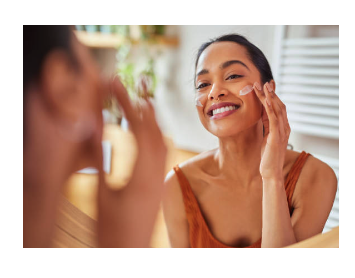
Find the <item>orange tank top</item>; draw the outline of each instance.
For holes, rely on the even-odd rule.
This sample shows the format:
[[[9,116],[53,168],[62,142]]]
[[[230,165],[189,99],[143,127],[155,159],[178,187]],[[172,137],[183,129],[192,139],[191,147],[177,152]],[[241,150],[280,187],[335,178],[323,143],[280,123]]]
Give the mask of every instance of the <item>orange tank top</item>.
[[[234,248],[222,243],[213,236],[203,216],[196,198],[186,177],[177,164],[174,169],[179,181],[183,197],[187,218],[189,225],[189,238],[191,247],[196,248]],[[290,214],[292,216],[293,209],[291,203],[292,198],[295,187],[297,181],[303,166],[305,164],[306,160],[310,154],[303,151],[298,157],[292,167],[287,176],[285,183],[285,188]],[[246,247],[247,248],[261,248],[261,237],[258,241]]]

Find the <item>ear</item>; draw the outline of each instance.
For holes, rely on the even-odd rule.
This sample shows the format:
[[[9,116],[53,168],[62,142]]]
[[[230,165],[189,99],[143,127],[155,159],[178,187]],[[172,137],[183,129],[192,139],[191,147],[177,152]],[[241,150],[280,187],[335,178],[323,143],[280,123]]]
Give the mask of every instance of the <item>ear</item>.
[[[68,55],[64,51],[56,50],[50,53],[46,58],[43,65],[41,75],[39,82],[41,91],[41,95],[50,113],[51,113],[55,116],[68,119],[75,117],[75,102],[73,102],[77,91],[76,81],[77,77],[77,73]]]

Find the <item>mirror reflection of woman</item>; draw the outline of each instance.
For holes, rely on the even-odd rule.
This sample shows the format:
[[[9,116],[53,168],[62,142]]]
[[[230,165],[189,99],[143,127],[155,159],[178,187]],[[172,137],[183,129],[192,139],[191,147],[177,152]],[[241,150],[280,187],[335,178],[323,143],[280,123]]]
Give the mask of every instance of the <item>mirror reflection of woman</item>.
[[[139,107],[133,105],[126,90],[118,78],[107,80],[101,77],[99,70],[87,47],[80,43],[69,26],[25,25],[23,29],[24,39],[24,84],[23,99],[24,103],[23,190],[23,247],[54,247],[54,240],[66,245],[61,238],[55,238],[58,216],[57,209],[65,203],[65,216],[71,220],[68,224],[77,225],[70,229],[82,235],[93,229],[92,247],[149,247],[164,185],[164,175],[167,150],[162,135],[155,118],[154,108],[148,98],[147,89],[143,81],[144,97],[141,101]],[[104,100],[110,96],[116,98],[121,110],[129,123],[130,129],[137,143],[137,157],[130,180],[122,190],[112,189],[107,185],[103,171],[102,144],[103,123],[102,114]],[[89,218],[63,197],[61,193],[66,182],[70,176],[85,167],[94,167],[99,170],[96,199],[97,209],[97,221],[91,220],[93,227],[85,226],[83,219]],[[82,246],[87,237],[70,240]],[[154,155],[154,163],[150,162]]]
[[[163,206],[171,247],[283,247],[303,240],[322,232],[333,204],[337,188],[337,179],[332,168],[304,151],[300,153],[286,148],[291,130],[287,118],[286,107],[277,95],[277,90],[268,61],[260,50],[242,36],[232,34],[224,36],[201,45],[197,56],[195,70],[196,106],[201,123],[211,133],[219,138],[219,147],[213,150],[204,152],[177,166],[167,174]]]

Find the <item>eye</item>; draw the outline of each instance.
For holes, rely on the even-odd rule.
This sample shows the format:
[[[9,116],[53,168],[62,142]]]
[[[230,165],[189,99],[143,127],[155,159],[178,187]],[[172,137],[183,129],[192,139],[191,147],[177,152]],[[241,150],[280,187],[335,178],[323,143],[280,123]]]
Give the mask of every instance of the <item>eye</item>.
[[[229,76],[226,80],[234,79],[238,78],[243,77],[243,76],[235,74],[233,74]]]
[[[196,89],[198,90],[203,88],[209,85],[208,83],[203,83],[199,85]]]

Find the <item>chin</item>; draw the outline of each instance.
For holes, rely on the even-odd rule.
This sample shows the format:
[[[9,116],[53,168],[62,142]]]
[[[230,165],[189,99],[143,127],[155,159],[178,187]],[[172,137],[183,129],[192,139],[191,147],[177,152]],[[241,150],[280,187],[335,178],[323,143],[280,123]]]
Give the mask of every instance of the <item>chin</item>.
[[[258,129],[260,124],[261,128],[262,127],[262,123],[260,119],[256,119],[255,121],[251,121],[248,123],[244,121],[238,120],[239,121],[226,119],[224,120],[216,121],[203,124],[206,130],[212,134],[219,138],[233,137],[237,135],[247,131],[249,133],[250,131],[253,135],[253,133],[252,129]]]
[[[234,136],[238,134],[244,130],[248,128],[249,127],[238,125],[237,123],[233,122],[231,123],[221,123],[213,124],[213,126],[205,126],[206,130],[210,132],[212,134],[219,138],[230,137]]]

